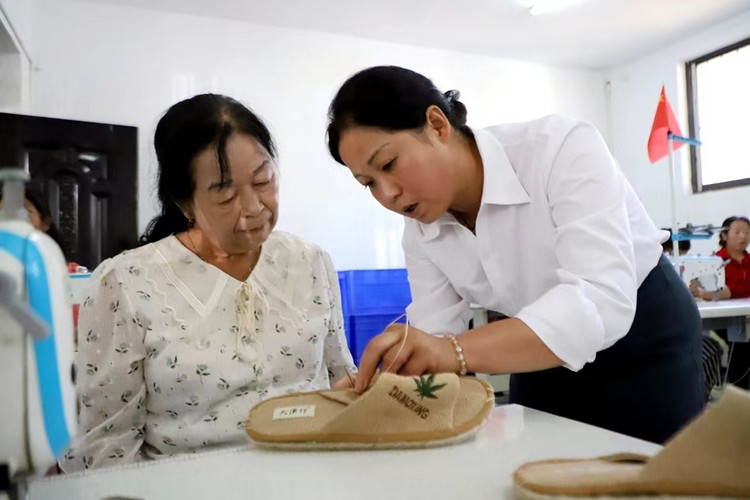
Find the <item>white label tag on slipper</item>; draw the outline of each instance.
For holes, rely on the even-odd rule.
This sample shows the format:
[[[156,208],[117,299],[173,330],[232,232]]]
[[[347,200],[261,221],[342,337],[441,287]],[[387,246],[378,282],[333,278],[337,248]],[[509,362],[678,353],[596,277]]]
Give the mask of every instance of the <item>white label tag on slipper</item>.
[[[300,418],[311,418],[315,416],[315,405],[308,405],[304,406],[284,407],[275,409],[273,415],[273,420],[291,419]]]

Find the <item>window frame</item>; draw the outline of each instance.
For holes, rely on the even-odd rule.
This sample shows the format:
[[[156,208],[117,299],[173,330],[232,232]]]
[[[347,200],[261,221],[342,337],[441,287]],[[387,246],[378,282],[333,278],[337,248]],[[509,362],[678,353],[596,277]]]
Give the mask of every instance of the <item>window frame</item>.
[[[734,51],[750,46],[750,37],[692,60],[685,63],[687,94],[689,136],[698,139],[699,121],[697,102],[697,89],[698,85],[696,68],[700,64]],[[750,186],[750,176],[744,178],[718,183],[703,185],[702,180],[702,167],[699,147],[690,145],[691,169],[691,181],[694,194],[710,191],[720,190],[745,186]]]

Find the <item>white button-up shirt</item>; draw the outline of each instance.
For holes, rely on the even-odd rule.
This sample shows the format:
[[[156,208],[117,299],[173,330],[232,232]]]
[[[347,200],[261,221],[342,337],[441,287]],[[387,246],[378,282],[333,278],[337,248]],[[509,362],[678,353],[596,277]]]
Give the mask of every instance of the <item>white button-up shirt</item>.
[[[473,129],[484,168],[483,192],[474,235],[449,213],[430,225],[407,218],[403,242],[413,301],[407,312],[412,325],[431,334],[458,333],[467,329],[471,302],[524,322],[571,369],[576,371],[595,359],[596,353],[609,347],[628,333],[635,315],[637,290],[661,257],[664,233],[656,228],[614,160],[600,134],[591,125],[565,117],[551,116],[530,122]]]

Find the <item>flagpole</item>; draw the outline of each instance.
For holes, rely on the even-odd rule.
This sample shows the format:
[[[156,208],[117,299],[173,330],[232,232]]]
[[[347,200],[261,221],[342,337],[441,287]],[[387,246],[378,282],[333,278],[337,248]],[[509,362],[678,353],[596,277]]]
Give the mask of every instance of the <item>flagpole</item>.
[[[672,226],[672,243],[674,260],[678,270],[680,269],[679,262],[679,243],[677,239],[678,232],[677,221],[677,213],[675,187],[675,181],[676,175],[674,158],[673,135],[670,131],[668,134],[668,153],[670,173],[670,187]]]

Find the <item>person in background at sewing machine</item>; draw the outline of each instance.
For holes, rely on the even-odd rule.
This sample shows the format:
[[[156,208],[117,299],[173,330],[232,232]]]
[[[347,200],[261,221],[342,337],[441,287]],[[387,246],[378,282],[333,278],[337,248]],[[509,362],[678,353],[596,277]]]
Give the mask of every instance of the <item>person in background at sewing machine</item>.
[[[61,238],[59,232],[52,219],[50,208],[45,196],[42,191],[30,183],[26,185],[25,194],[25,207],[29,216],[29,221],[34,228],[39,231],[44,232],[53,239],[61,249],[67,260],[68,258]],[[0,198],[0,209],[3,203]],[[77,264],[71,263],[72,264],[77,266]],[[69,264],[69,271],[71,267]]]
[[[689,288],[695,297],[705,300],[724,300],[732,298],[750,298],[750,255],[747,250],[750,243],[750,219],[738,216],[733,216],[726,219],[722,225],[725,229],[721,231],[719,244],[721,248],[716,252],[716,256],[720,257],[725,260],[726,264],[725,268],[726,286],[717,292],[704,291],[699,282],[694,281]]]
[[[87,269],[79,264],[71,261],[58,229],[53,221],[49,204],[43,191],[32,184],[27,184],[25,194],[25,207],[29,215],[29,221],[34,228],[45,233],[55,241],[62,251],[67,263],[68,268],[68,272],[73,273],[87,272]],[[2,207],[2,201],[0,198],[0,207]]]
[[[725,271],[726,281],[726,286],[718,292],[706,292],[697,282],[691,283],[691,290],[696,297],[705,300],[721,300],[733,298],[750,298],[750,254],[747,250],[750,245],[750,218],[738,216],[733,216],[726,219],[721,226],[725,228],[720,234],[720,250],[715,254],[726,261]],[[732,342],[729,348],[731,354],[726,376],[728,383],[750,390],[750,342]],[[728,330],[717,330],[716,334],[725,341],[730,342]]]
[[[669,233],[669,237],[666,241],[662,242],[663,253],[667,255],[668,257],[673,256],[673,246],[672,233],[671,229],[667,228],[662,228],[662,230]],[[691,244],[690,240],[682,240],[678,242],[679,255],[683,256],[688,254],[691,248]]]
[[[328,150],[386,208],[406,217],[403,244],[413,302],[407,310],[411,328],[396,324],[369,342],[362,357],[355,390],[365,391],[380,367],[406,375],[450,372],[511,373],[511,402],[659,443],[665,441],[702,410],[704,393],[701,365],[701,322],[694,299],[662,252],[663,233],[656,228],[594,127],[575,119],[555,115],[529,122],[478,129],[466,125],[467,112],[456,91],[441,93],[427,77],[406,69],[391,66],[368,68],[346,80],[329,107]],[[467,331],[471,302],[509,318]]]
[[[264,123],[247,107],[228,97],[205,93],[173,105],[160,120],[153,139],[159,167],[157,187],[162,213],[151,222],[142,238],[143,246],[103,262],[92,276],[92,294],[83,304],[79,328],[78,381],[80,405],[79,434],[59,465],[66,472],[120,464],[246,442],[244,423],[250,409],[261,400],[282,394],[326,389],[355,368],[346,344],[337,275],[329,256],[320,247],[289,234],[273,231],[278,215],[279,172],[274,142]]]

